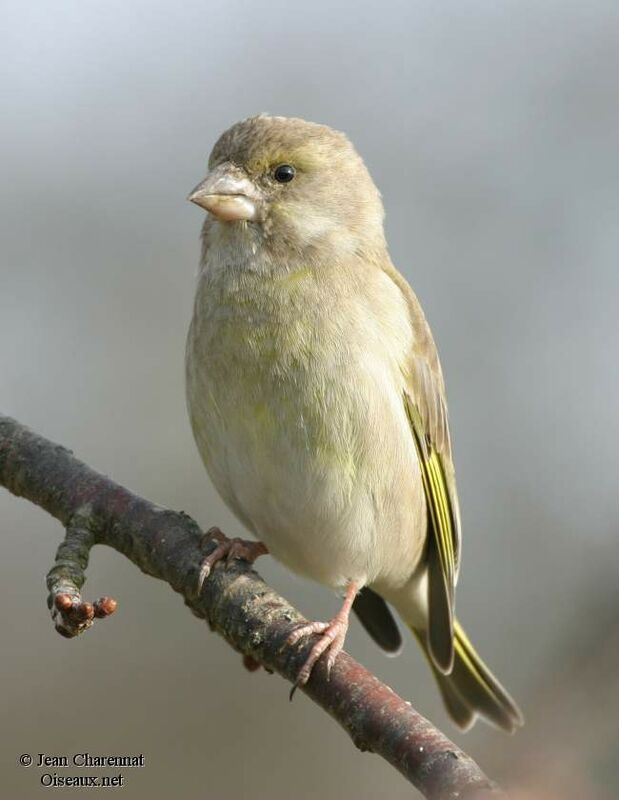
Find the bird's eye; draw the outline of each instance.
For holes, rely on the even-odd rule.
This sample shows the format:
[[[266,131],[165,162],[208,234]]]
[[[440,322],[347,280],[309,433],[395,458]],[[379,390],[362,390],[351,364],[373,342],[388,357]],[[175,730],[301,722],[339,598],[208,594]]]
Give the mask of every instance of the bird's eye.
[[[295,168],[291,165],[285,164],[281,164],[274,169],[273,176],[276,181],[280,183],[287,183],[291,181],[294,177],[296,173]]]

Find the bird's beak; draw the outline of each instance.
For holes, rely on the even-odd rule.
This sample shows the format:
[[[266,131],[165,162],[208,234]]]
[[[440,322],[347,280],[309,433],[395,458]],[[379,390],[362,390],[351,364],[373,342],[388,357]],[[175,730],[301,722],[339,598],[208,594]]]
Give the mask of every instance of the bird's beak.
[[[224,163],[212,170],[202,182],[192,190],[187,199],[205,209],[219,219],[227,222],[238,221],[253,221],[257,218],[259,197],[255,186],[243,171],[231,163]]]

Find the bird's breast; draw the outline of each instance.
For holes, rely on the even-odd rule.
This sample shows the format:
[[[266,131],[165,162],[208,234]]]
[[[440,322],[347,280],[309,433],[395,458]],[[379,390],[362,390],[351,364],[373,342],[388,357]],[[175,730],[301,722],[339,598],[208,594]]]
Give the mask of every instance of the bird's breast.
[[[275,462],[289,461],[293,454],[311,453],[316,461],[350,459],[351,434],[346,430],[354,417],[360,425],[364,410],[351,391],[344,374],[351,369],[352,355],[337,319],[325,312],[307,274],[291,274],[264,287],[257,278],[214,290],[197,301],[188,343],[188,397],[192,419],[201,449],[205,448],[208,462],[224,451],[230,460],[232,450],[249,465],[264,472]]]
[[[410,481],[415,458],[401,399],[401,374],[394,345],[389,349],[371,308],[355,297],[346,297],[317,284],[312,272],[299,270],[267,282],[254,275],[222,286],[204,284],[199,291],[188,341],[187,360],[188,406],[197,443],[210,476],[224,499],[275,555],[293,569],[332,586],[382,570],[376,539],[379,525],[391,525],[396,532],[402,528],[400,515],[413,513],[417,498],[405,492],[400,509],[394,501],[398,480]],[[414,539],[409,531],[404,547],[406,553]]]

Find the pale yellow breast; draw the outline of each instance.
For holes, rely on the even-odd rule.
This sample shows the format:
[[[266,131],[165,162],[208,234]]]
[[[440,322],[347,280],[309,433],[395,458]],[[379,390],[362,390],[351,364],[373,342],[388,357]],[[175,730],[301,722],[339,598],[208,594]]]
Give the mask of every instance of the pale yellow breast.
[[[216,282],[201,281],[187,351],[188,402],[195,436],[211,478],[226,501],[256,534],[264,538],[274,554],[294,569],[333,586],[348,577],[401,569],[418,557],[419,544],[409,529],[420,502],[415,479],[416,459],[401,401],[401,365],[411,341],[406,309],[395,287],[377,270],[371,270],[346,289],[347,274],[331,274],[318,280],[314,271],[299,269],[269,281],[259,274],[238,273]]]

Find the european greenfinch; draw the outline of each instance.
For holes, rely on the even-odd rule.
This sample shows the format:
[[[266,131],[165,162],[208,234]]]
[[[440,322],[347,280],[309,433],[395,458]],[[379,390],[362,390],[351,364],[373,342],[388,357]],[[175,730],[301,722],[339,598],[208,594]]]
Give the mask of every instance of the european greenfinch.
[[[206,572],[219,557],[241,556],[250,560],[267,551],[292,570],[344,594],[343,606],[331,621],[303,625],[289,638],[292,643],[309,634],[318,634],[296,683],[307,681],[318,658],[324,657],[329,670],[343,646],[351,608],[378,644],[391,653],[400,649],[401,637],[388,602],[412,631],[427,656],[450,716],[464,730],[480,715],[506,731],[514,731],[524,721],[518,707],[477,654],[453,613],[460,558],[460,521],[443,378],[435,344],[417,297],[390,260],[383,227],[384,213],[380,195],[362,159],[343,133],[299,119],[259,115],[235,124],[220,137],[211,152],[207,176],[188,198],[208,211],[202,233],[202,257],[186,359],[187,398],[193,432],[206,469],[222,498],[259,542],[223,541],[205,565]]]

